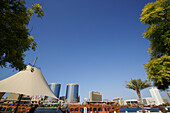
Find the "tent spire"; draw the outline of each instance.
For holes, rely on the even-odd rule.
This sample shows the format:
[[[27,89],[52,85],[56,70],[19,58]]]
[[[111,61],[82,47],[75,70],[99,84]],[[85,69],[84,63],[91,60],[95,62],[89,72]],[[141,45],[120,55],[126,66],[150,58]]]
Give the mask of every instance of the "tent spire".
[[[35,59],[32,67],[34,67],[35,63],[36,63],[37,57]]]

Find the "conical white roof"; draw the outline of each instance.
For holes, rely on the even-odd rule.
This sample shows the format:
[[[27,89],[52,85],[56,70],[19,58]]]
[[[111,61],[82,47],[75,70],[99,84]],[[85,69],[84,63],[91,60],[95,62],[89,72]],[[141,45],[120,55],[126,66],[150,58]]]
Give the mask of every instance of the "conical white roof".
[[[41,72],[41,70],[36,68],[37,67],[31,67],[29,64],[26,69],[26,70],[21,71],[16,74],[1,81],[0,82],[0,92],[9,92],[23,94],[33,96],[49,96],[55,98],[57,98],[51,90],[48,85],[44,77]],[[33,70],[35,71],[31,72],[31,68],[35,69]]]

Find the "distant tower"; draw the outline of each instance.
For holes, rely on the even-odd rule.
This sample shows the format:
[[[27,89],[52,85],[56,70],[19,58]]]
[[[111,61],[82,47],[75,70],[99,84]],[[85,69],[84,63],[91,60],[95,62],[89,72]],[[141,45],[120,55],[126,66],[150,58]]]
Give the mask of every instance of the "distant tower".
[[[167,90],[167,93],[170,99],[170,90]]]
[[[78,93],[79,85],[78,84],[70,83],[72,84],[67,84],[66,93],[66,102],[69,103],[78,103],[79,102],[79,98]]]
[[[102,93],[95,91],[90,91],[89,94],[90,101],[102,101]]]
[[[49,83],[49,86],[53,92],[56,97],[59,98],[59,96],[61,84],[55,83]],[[55,101],[57,100],[51,97],[48,97],[49,102]]]
[[[157,88],[155,87],[153,87],[149,89],[152,97],[155,101],[156,105],[160,105],[164,103],[162,98]]]

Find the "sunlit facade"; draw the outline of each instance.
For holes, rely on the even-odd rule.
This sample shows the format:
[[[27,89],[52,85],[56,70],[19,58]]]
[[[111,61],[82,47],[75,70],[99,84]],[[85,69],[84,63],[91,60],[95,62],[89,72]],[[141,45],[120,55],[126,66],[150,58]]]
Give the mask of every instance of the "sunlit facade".
[[[67,84],[66,93],[66,102],[69,103],[78,103],[79,102],[79,98],[78,94],[79,86],[78,84],[70,83],[72,84]]]
[[[167,93],[170,99],[170,90],[167,90]]]
[[[102,93],[95,91],[90,91],[89,94],[90,101],[102,101]]]
[[[164,103],[162,98],[157,88],[155,87],[153,87],[149,89],[152,97],[155,101],[155,104],[158,105],[162,105]]]
[[[55,83],[49,83],[49,86],[53,92],[56,97],[59,98],[60,90],[61,84]],[[56,101],[56,99],[51,97],[48,97],[49,102]]]
[[[145,97],[147,98],[143,98],[143,103],[145,106],[152,105],[156,105],[156,103],[154,99],[150,97]]]

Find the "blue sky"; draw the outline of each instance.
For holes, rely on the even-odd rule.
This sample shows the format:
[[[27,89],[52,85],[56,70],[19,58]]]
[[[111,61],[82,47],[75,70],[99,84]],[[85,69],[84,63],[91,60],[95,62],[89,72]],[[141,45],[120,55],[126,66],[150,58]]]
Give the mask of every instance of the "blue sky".
[[[79,91],[81,100],[89,97],[89,91],[98,91],[103,93],[103,99],[112,99],[117,97],[121,97],[124,99],[133,99],[137,98],[136,92],[132,90],[125,88],[124,82],[133,79],[141,78],[142,80],[146,80],[146,73],[143,65],[149,61],[149,54],[146,52],[149,47],[149,41],[143,38],[142,34],[147,26],[141,23],[139,19],[143,8],[148,2],[152,2],[156,0],[47,0],[37,0],[33,1],[27,1],[27,6],[31,6],[32,3],[40,3],[43,7],[45,16],[41,19],[33,16],[28,27],[32,30],[30,35],[34,36],[37,43],[37,48],[35,52],[31,51],[26,52],[25,63],[27,64],[31,63],[32,64],[36,56],[38,57],[36,64],[37,67],[41,68],[43,74],[48,83],[56,82],[61,84],[61,90],[60,94],[61,96],[65,95],[66,89],[66,84],[71,83],[76,83],[80,85],[80,91]],[[1,80],[19,72],[9,68],[1,68],[0,75]],[[142,97],[150,97],[149,89],[142,90]],[[168,98],[166,92],[161,92],[162,97]]]

